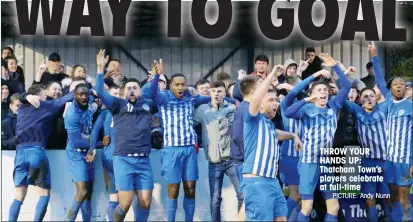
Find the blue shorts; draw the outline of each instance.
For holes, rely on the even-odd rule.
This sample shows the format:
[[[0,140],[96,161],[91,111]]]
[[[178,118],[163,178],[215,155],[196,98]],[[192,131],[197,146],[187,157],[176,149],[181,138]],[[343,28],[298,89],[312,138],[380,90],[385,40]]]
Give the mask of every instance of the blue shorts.
[[[319,183],[320,177],[325,175],[330,176],[334,176],[334,173],[321,173],[320,164],[318,163],[304,163],[299,160],[298,170],[300,178],[299,179],[299,191],[302,196],[302,200],[313,200],[314,189],[319,189],[322,194],[325,200],[332,199],[334,195],[338,191],[333,191],[329,189],[330,184],[334,184],[336,183],[329,182]],[[326,184],[327,190],[320,190],[319,186],[323,185]],[[328,167],[330,165],[322,165]]]
[[[242,187],[242,191],[244,195],[245,209],[245,216],[246,221],[272,221],[278,217],[287,216],[288,211],[285,197],[283,191],[280,186],[278,179],[274,178],[254,177],[252,178],[243,178]]]
[[[281,180],[284,185],[299,185],[299,176],[298,171],[299,157],[288,156],[282,155],[284,156],[280,156],[279,163],[279,171]]]
[[[79,152],[73,149],[67,148],[66,151],[66,155],[68,162],[69,168],[72,175],[72,181],[76,183],[77,182],[86,182],[93,183],[94,181],[94,162],[88,163],[85,159],[87,152]]]
[[[49,161],[42,147],[36,146],[31,147],[20,147],[16,149],[16,156],[14,162],[14,167],[13,178],[15,187],[22,186],[28,187],[28,185],[34,185],[40,187],[44,189],[51,189],[51,177],[50,170]]]
[[[104,178],[106,187],[106,191],[111,194],[116,193],[117,193],[114,173],[113,162],[113,156],[114,146],[108,146],[103,149],[102,154],[102,163]]]
[[[183,181],[194,181],[198,180],[198,168],[197,155],[194,146],[183,146],[179,147],[164,147],[161,152],[161,173],[162,177],[166,180],[168,184],[177,184]]]
[[[241,163],[234,163],[234,165],[236,169],[238,179],[240,183],[241,183],[243,179],[242,172],[243,168],[243,164]]]
[[[386,171],[386,167],[387,161],[385,160],[373,159],[367,158],[363,158],[361,165],[364,167],[369,167],[369,168],[378,166],[382,169],[381,173],[377,172],[378,173],[360,173],[361,175],[374,176],[380,175],[384,178],[383,182],[361,182],[361,192],[364,194],[369,194],[373,196],[374,197],[376,197],[376,194],[390,194],[390,191],[388,185],[388,176]]]
[[[412,184],[412,179],[410,175],[410,164],[402,163],[396,163],[391,161],[387,161],[388,182],[390,184],[395,184],[398,186],[411,186]]]
[[[149,190],[154,190],[154,183],[153,174],[151,166],[149,157],[120,156],[114,156],[113,162],[116,185],[116,190],[121,191]]]

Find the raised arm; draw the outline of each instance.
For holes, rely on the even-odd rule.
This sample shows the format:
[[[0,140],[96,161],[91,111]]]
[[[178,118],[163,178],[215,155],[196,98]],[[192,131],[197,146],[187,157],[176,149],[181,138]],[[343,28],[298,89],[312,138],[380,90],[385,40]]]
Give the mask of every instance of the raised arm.
[[[302,146],[301,140],[299,138],[296,134],[290,132],[286,132],[281,130],[276,129],[278,141],[290,140],[294,140],[295,146],[298,150],[300,150]]]
[[[109,59],[109,55],[105,57],[105,50],[100,50],[96,57],[97,65],[97,72],[95,88],[96,92],[104,105],[110,110],[114,109],[115,107],[118,103],[115,102],[116,98],[112,96],[104,90],[104,81],[103,77],[104,73],[104,68]]]
[[[249,111],[250,115],[255,117],[259,114],[261,106],[261,103],[271,84],[275,79],[278,74],[283,72],[283,69],[281,65],[278,65],[274,67],[272,71],[259,86],[260,87],[257,87],[252,96],[251,99],[249,107]]]
[[[384,76],[384,74],[382,73],[379,59],[376,54],[376,50],[374,42],[371,42],[368,47],[370,53],[372,57],[373,68],[375,73],[375,79],[378,87],[383,96],[386,96],[389,92],[389,91],[386,86],[386,82]]]
[[[158,89],[158,84],[160,75],[158,74],[156,74],[150,83],[150,92],[151,98],[155,103],[155,104],[159,105],[163,104],[166,100],[166,94],[163,92],[159,92]]]
[[[302,91],[309,86],[309,85],[313,80],[321,75],[323,75],[324,71],[322,70],[323,71],[319,71],[303,80],[293,87],[291,91],[289,92],[288,93],[284,100],[281,103],[281,109],[283,109],[285,111],[288,107],[292,105],[295,99],[299,94]]]
[[[287,108],[285,114],[287,118],[299,119],[303,113],[304,107],[308,102],[313,103],[320,99],[314,96],[311,96],[296,102],[294,104]]]
[[[343,108],[347,110],[350,113],[354,115],[357,113],[362,111],[362,108],[355,103],[353,102],[351,102],[347,100],[346,99],[343,105]]]
[[[102,129],[104,125],[105,117],[106,119],[106,115],[105,113],[101,113],[98,117],[94,125],[93,126],[90,138],[90,147],[88,152],[90,152],[94,150],[98,145],[102,146],[102,144],[98,144],[98,140],[99,134]]]

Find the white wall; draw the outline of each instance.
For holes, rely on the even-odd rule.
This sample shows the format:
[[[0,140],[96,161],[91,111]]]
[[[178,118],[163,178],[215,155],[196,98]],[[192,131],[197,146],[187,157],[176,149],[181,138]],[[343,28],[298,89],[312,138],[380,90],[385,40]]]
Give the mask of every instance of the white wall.
[[[46,153],[50,162],[52,185],[51,197],[46,215],[44,221],[63,221],[75,195],[75,187],[71,180],[71,176],[67,168],[68,164],[66,159],[65,150],[48,150]],[[153,150],[150,157],[153,170],[155,185],[152,202],[151,211],[149,218],[150,221],[166,221],[165,206],[167,194],[167,185],[161,176],[160,157],[160,151]],[[208,165],[202,148],[198,155],[199,177],[196,190],[196,207],[194,221],[210,221],[208,173]],[[101,163],[101,150],[98,150],[95,161],[95,176],[94,191],[92,201],[92,221],[107,221],[107,213],[108,195],[106,194]],[[14,196],[13,172],[15,151],[2,151],[2,170],[1,174],[2,184],[2,221],[7,221],[9,208]],[[237,221],[237,201],[234,189],[227,177],[224,181],[222,195],[223,200],[221,209],[222,213],[222,220],[229,221]],[[34,217],[35,208],[38,198],[35,188],[31,185],[20,213],[19,221],[32,221]],[[184,212],[182,207],[183,191],[181,186],[180,196],[178,202],[178,209],[176,217],[177,221],[184,220]],[[133,221],[133,211],[131,207],[124,221]],[[81,215],[80,211],[76,220],[81,221]]]

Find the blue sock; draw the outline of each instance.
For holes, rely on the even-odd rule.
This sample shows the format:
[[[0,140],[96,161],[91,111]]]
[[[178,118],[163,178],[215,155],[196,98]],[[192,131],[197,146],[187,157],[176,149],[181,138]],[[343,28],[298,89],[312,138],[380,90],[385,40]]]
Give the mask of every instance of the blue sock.
[[[34,221],[43,221],[43,219],[45,215],[49,201],[50,197],[48,196],[40,196],[40,197],[37,204],[35,214]]]
[[[372,206],[374,207],[369,207],[368,210],[368,215],[369,221],[378,221],[378,213],[376,207],[377,206]]]
[[[109,221],[114,221],[113,216],[115,210],[118,204],[118,202],[110,201],[108,205],[108,211],[107,209],[108,217]]]
[[[288,198],[287,200],[287,204],[288,210],[287,217],[288,219],[291,215],[294,209],[297,205],[297,202],[294,200],[290,198]]]
[[[137,200],[136,203],[133,204],[137,206],[133,207],[136,208],[136,212],[134,209],[134,214],[135,222],[138,221],[142,221],[146,222],[148,219],[148,218],[150,211],[149,209],[142,208],[139,203]]]
[[[136,195],[134,195],[132,205],[133,210],[134,214],[134,220],[137,221],[139,210],[138,209],[138,200]]]
[[[392,210],[391,217],[393,221],[402,221],[403,215],[403,210],[400,202],[392,202],[391,206],[392,208]]]
[[[299,213],[301,210],[301,205],[298,205],[297,203],[297,205],[293,210],[290,216],[288,216],[290,217],[286,219],[289,221],[296,221],[297,219],[297,217]]]
[[[309,215],[307,216],[303,215],[301,211],[300,211],[297,217],[297,220],[295,221],[309,221]]]
[[[185,197],[183,203],[185,214],[185,221],[193,221],[195,206],[195,199],[190,199]]]
[[[403,221],[411,221],[412,219],[412,207],[410,204],[410,206],[404,209],[403,210]]]
[[[119,205],[118,205],[115,210],[114,215],[114,221],[124,221],[124,219],[126,215],[127,212],[123,212],[120,208]]]
[[[17,221],[22,203],[21,201],[14,199],[10,207],[9,214],[9,221]]]
[[[175,217],[177,208],[177,199],[170,199],[168,196],[166,204],[167,208],[167,218],[168,222],[173,222],[175,221]]]
[[[74,221],[76,218],[81,205],[81,203],[76,201],[77,200],[73,200],[71,208],[70,208],[67,216],[66,221]]]
[[[84,222],[90,222],[91,218],[91,201],[86,199],[82,202],[81,207],[82,218]]]
[[[338,221],[337,215],[332,215],[328,213],[326,213],[324,220],[325,221]]]

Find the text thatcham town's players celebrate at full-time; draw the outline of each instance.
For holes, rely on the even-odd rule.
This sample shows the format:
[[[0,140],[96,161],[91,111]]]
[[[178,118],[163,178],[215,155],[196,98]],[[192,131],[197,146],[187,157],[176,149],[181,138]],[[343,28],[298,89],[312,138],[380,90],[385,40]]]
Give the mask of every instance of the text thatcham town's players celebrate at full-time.
[[[269,72],[269,57],[259,54],[255,60],[255,71],[249,76],[241,69],[237,80],[231,84],[227,73],[220,73],[219,77],[226,76],[225,82],[202,80],[205,89],[212,90],[212,97],[199,95],[188,85],[185,74],[175,73],[169,80],[163,70],[162,60],[156,61],[146,80],[140,82],[136,79],[123,76],[120,69],[120,61],[106,56],[103,49],[96,55],[97,71],[94,91],[82,65],[75,67],[70,78],[51,82],[37,82],[24,93],[11,96],[23,102],[17,113],[17,125],[10,116],[2,127],[8,133],[2,133],[2,144],[16,149],[13,179],[16,195],[9,209],[9,221],[17,221],[29,184],[40,188],[40,197],[35,209],[34,221],[43,221],[49,201],[52,177],[45,151],[52,129],[61,127],[67,136],[66,140],[67,177],[72,177],[77,193],[62,220],[74,221],[80,209],[84,221],[92,220],[92,197],[95,177],[94,164],[102,164],[108,194],[107,215],[109,221],[123,221],[132,204],[135,221],[147,221],[150,216],[154,178],[150,158],[152,148],[160,149],[161,161],[161,174],[167,185],[167,194],[163,197],[165,205],[165,220],[175,221],[181,181],[184,189],[183,207],[186,221],[193,221],[197,211],[195,198],[209,198],[211,217],[214,221],[221,221],[221,194],[224,174],[228,175],[234,187],[238,201],[234,209],[238,209],[239,221],[309,221],[313,207],[320,203],[314,202],[314,190],[320,190],[327,206],[327,213],[318,217],[327,221],[337,221],[340,210],[337,194],[341,190],[331,190],[332,181],[320,184],[319,177],[332,174],[321,171],[320,166],[331,166],[320,161],[321,148],[332,148],[339,134],[344,114],[354,118],[354,126],[344,125],[345,129],[353,126],[354,137],[361,147],[370,151],[362,157],[361,167],[381,167],[380,171],[362,176],[383,176],[384,182],[361,182],[361,193],[367,204],[367,213],[369,221],[377,221],[379,214],[376,206],[377,192],[386,197],[384,207],[385,217],[390,221],[412,220],[412,206],[408,197],[413,175],[412,108],[412,84],[399,77],[391,78],[386,84],[374,43],[370,43],[369,50],[373,61],[367,65],[369,76],[360,80],[354,77],[355,69],[351,67],[347,70],[328,54],[317,54],[314,48],[307,48],[305,61],[285,60],[285,66],[277,65]],[[210,195],[195,193],[198,177],[198,141],[203,141],[202,145],[208,162]],[[48,73],[60,66],[60,56],[54,52],[40,68],[42,74],[48,64]],[[46,100],[46,93],[53,89],[64,92],[62,98]],[[95,163],[96,148],[103,147],[101,163]],[[2,81],[2,96],[8,97],[8,85]],[[8,76],[9,66],[3,65],[2,76]],[[285,197],[282,185],[289,188],[289,198]],[[203,127],[198,134],[194,128],[198,123]],[[331,68],[337,74],[337,78],[323,67]],[[155,117],[160,118],[160,124],[155,125]],[[210,94],[204,90],[199,90],[204,95]],[[2,54],[11,50],[4,48]]]

